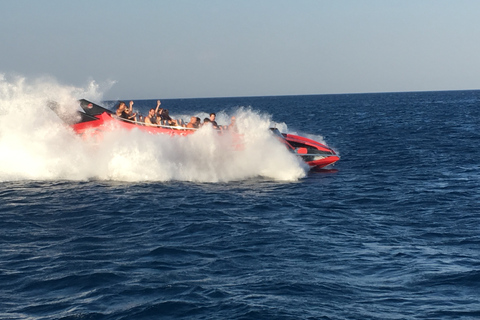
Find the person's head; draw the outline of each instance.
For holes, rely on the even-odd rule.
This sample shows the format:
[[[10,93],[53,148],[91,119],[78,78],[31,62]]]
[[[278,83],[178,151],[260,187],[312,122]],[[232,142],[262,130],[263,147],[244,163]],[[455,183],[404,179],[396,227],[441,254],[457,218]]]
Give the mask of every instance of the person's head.
[[[231,123],[235,123],[236,119],[235,115],[234,117],[233,115],[231,118]]]
[[[199,117],[195,117],[196,120],[194,121],[198,124],[200,124],[201,120]]]
[[[126,107],[125,103],[122,101],[119,103],[118,110],[120,111],[124,111]]]
[[[204,122],[204,124],[209,123],[211,122],[210,118],[204,118],[203,124]]]
[[[216,115],[215,113],[210,113],[210,119],[211,121],[215,121]]]
[[[151,108],[149,111],[149,115],[150,117],[154,116],[155,112],[155,109]]]
[[[191,123],[195,123],[196,121],[196,117],[192,116],[190,120]]]

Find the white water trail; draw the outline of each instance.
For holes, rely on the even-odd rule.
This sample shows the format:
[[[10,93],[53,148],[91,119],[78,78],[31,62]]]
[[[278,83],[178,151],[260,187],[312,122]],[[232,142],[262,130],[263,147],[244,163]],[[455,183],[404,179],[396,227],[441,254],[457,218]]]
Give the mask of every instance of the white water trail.
[[[51,78],[41,78],[31,81],[21,77],[9,79],[4,75],[0,75],[0,168],[0,181],[21,180],[86,180],[91,179],[125,181],[169,181],[224,182],[248,179],[259,176],[274,180],[295,181],[305,176],[308,169],[304,163],[291,153],[269,132],[270,118],[249,109],[240,109],[234,114],[237,119],[238,130],[243,139],[242,148],[238,151],[236,137],[230,134],[218,135],[216,131],[210,128],[204,128],[192,135],[172,137],[164,135],[155,135],[136,130],[129,131],[115,130],[104,135],[102,140],[86,140],[77,135],[46,106],[54,100],[63,111],[73,117],[78,109],[78,99],[83,98],[100,103],[102,96],[99,86],[93,81],[84,88],[62,85]]]

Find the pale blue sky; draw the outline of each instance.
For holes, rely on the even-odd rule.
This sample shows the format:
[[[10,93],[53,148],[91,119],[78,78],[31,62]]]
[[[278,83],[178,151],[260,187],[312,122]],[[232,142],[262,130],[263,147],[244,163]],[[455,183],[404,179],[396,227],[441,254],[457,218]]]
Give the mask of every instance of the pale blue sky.
[[[66,85],[85,86],[92,78],[101,85],[113,79],[117,83],[104,94],[105,99],[129,98],[138,99],[313,94],[435,90],[480,89],[480,0],[207,0],[93,0],[72,1],[58,0],[0,0],[0,72],[8,75],[17,74],[31,78],[47,74]]]

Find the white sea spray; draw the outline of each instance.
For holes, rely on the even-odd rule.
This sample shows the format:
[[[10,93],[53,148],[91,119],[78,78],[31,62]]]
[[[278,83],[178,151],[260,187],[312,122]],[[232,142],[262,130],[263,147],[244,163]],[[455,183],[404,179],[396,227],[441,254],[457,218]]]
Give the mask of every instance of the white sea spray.
[[[304,177],[307,171],[306,165],[286,149],[267,129],[273,124],[268,116],[247,108],[239,108],[231,114],[221,113],[218,118],[224,122],[233,114],[237,119],[238,133],[227,132],[219,135],[214,129],[206,127],[191,135],[181,136],[156,135],[137,130],[127,131],[118,129],[107,133],[100,139],[83,139],[72,131],[48,106],[53,104],[69,117],[74,118],[78,109],[78,99],[83,98],[97,102],[101,101],[103,94],[99,85],[93,80],[83,88],[60,84],[52,77],[43,77],[31,80],[23,77],[7,77],[3,74],[0,78],[0,160],[0,181],[29,179],[36,180],[84,180],[91,179],[125,181],[167,181],[224,182],[247,179],[260,176],[273,180],[294,181]]]

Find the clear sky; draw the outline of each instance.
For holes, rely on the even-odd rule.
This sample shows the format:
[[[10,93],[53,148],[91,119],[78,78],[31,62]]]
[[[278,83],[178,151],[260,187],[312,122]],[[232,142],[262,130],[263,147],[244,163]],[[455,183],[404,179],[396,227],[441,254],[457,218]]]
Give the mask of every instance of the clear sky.
[[[101,85],[116,81],[104,94],[105,99],[143,99],[345,93],[480,89],[480,0],[128,0],[86,0],[76,1],[54,0],[0,0],[0,72],[8,76],[17,74],[29,78],[48,75],[67,85],[83,86],[93,79]]]

